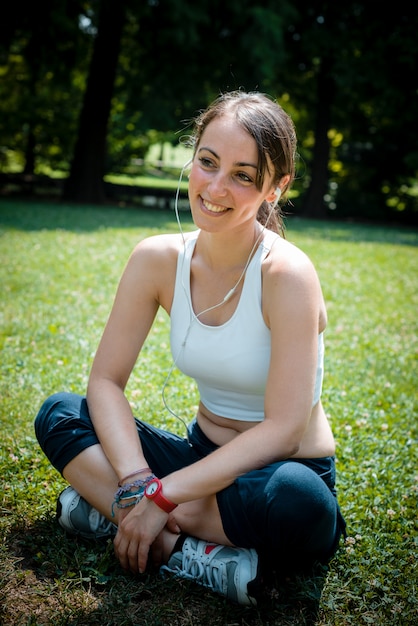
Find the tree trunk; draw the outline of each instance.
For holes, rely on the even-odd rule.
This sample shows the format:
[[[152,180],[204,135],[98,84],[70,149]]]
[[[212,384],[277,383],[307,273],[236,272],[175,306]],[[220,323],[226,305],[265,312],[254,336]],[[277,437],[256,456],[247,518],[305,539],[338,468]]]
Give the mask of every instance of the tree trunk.
[[[111,107],[111,102],[120,49],[120,45],[125,19],[126,6],[125,0],[101,0],[97,35],[95,41],[84,100],[79,122],[79,127],[70,174],[64,187],[63,198],[70,201],[92,203],[103,203],[105,199],[103,179],[105,168],[107,128]]]
[[[313,218],[322,219],[326,218],[326,205],[324,197],[328,191],[328,166],[330,155],[330,146],[328,134],[331,124],[331,113],[333,100],[334,96],[335,86],[331,71],[332,62],[330,59],[324,58],[321,63],[317,83],[317,111],[315,127],[315,140],[311,173],[311,183],[305,198],[302,212],[304,216]]]
[[[26,176],[33,176],[35,169],[35,147],[36,143],[35,136],[31,125],[29,127],[27,135],[27,139],[25,153],[25,164],[23,174]]]

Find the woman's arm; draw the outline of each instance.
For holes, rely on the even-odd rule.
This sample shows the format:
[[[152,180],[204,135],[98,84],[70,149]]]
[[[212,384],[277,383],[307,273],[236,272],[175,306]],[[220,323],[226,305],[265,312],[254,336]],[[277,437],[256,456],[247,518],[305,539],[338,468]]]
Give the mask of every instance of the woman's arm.
[[[136,470],[147,465],[137,433],[130,405],[124,393],[127,382],[153,322],[160,303],[167,301],[167,294],[161,294],[161,285],[173,285],[176,265],[176,251],[172,236],[159,236],[143,240],[133,251],[120,281],[111,312],[92,365],[87,392],[87,401],[93,424],[103,449],[119,480]]]

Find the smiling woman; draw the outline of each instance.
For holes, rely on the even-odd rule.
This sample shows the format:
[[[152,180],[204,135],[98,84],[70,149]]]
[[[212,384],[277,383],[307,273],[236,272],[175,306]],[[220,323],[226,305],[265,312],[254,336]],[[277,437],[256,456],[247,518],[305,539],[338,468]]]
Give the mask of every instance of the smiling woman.
[[[30,420],[39,398],[55,389],[85,390],[91,358],[101,334],[126,257],[138,240],[160,232],[175,232],[177,227],[173,214],[127,208],[67,205],[0,199],[0,282],[2,286],[2,316],[0,322],[0,385],[2,437],[0,447],[3,495],[0,533],[4,544],[0,555],[1,619],[10,626],[27,622],[31,614],[44,623],[72,622],[88,623],[108,621],[109,612],[116,614],[118,623],[150,623],[183,623],[185,603],[195,622],[219,626],[242,621],[242,607],[229,605],[193,583],[168,584],[160,577],[121,575],[112,553],[112,542],[84,540],[66,535],[53,520],[56,496],[63,489],[63,480],[35,444]],[[265,581],[266,599],[255,609],[246,610],[246,621],[259,624],[307,623],[308,615],[327,624],[356,623],[367,615],[375,624],[395,626],[415,623],[418,610],[416,587],[417,435],[416,396],[418,333],[416,275],[418,256],[418,230],[399,226],[303,220],[286,218],[287,237],[311,256],[320,276],[330,318],[326,333],[326,371],[322,400],[337,439],[338,497],[349,521],[350,537],[327,568],[315,568],[314,575]],[[161,310],[125,392],[135,413],[155,425],[182,434],[182,424],[162,407],[161,389],[170,367],[168,316]],[[165,392],[171,408],[188,422],[198,409],[193,381],[176,370]],[[185,232],[191,228],[190,217],[181,211]]]
[[[194,150],[195,161],[197,156],[202,167],[213,180],[214,184],[220,185],[222,195],[226,190],[221,188],[227,181],[222,175],[219,159],[220,155],[216,150],[216,143],[212,146],[206,138],[202,142],[202,134],[210,132],[210,122],[216,122],[219,127],[218,139],[222,141],[223,154],[227,157],[225,147],[234,147],[237,160],[230,163],[231,169],[229,173],[231,182],[236,182],[238,186],[253,186],[261,193],[264,185],[273,184],[276,188],[269,190],[276,195],[268,199],[275,208],[281,196],[285,197],[294,179],[295,174],[296,132],[292,121],[285,111],[270,99],[266,98],[264,107],[257,107],[253,93],[253,100],[247,97],[244,104],[241,92],[232,92],[223,95],[215,104],[197,118],[195,122],[195,131],[190,143]],[[273,213],[267,201],[261,201],[258,210],[258,219],[272,230],[283,233],[280,211]],[[236,136],[227,120],[236,119]],[[226,209],[223,201],[218,208]],[[243,161],[242,154],[249,156]]]
[[[258,165],[257,147],[252,137],[243,129],[231,120],[232,112],[212,121],[202,138],[206,145],[199,145],[191,169],[189,179],[189,197],[192,214],[195,224],[204,230],[221,229],[225,236],[229,236],[229,229],[235,229],[247,220],[253,224],[259,207],[265,200],[270,202],[274,199],[275,187],[273,176],[266,176],[260,189],[256,184]],[[227,223],[224,219],[219,223],[211,221],[213,217],[224,216],[229,213]],[[236,160],[237,155],[249,155],[246,162]],[[286,184],[286,178],[281,184]]]
[[[161,566],[161,572],[193,580],[240,604],[255,605],[266,569],[287,573],[331,560],[345,526],[335,494],[335,442],[321,402],[326,311],[318,276],[308,256],[281,236],[280,197],[285,198],[294,177],[296,137],[292,120],[274,100],[260,93],[232,92],[223,95],[196,119],[189,183],[189,203],[196,228],[193,232],[147,237],[136,246],[126,266],[91,369],[86,397],[60,392],[45,400],[35,421],[36,435],[46,455],[70,484],[58,498],[58,521],[68,532],[86,537],[113,536],[115,554],[125,569],[142,574],[148,565]],[[135,418],[124,391],[160,307],[170,315],[172,363],[194,380],[200,393],[197,411],[183,438]]]

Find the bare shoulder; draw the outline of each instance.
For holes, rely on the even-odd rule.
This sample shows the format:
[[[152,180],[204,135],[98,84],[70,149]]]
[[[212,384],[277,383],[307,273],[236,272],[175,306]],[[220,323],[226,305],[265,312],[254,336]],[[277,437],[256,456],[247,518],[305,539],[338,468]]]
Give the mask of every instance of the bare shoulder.
[[[318,275],[315,267],[308,255],[289,241],[282,239],[277,239],[274,244],[270,253],[266,258],[263,264],[263,308],[265,319],[269,321],[269,327],[274,318],[282,323],[284,319],[296,321],[302,312],[311,310],[312,314],[318,321],[319,329],[323,330],[326,324],[326,308]]]
[[[275,280],[280,279],[286,280],[286,278],[305,280],[317,280],[317,273],[314,265],[308,255],[295,245],[287,240],[278,237],[275,241],[270,252],[263,265],[263,270],[267,279]]]
[[[176,264],[179,251],[183,248],[184,244],[183,238],[181,234],[172,234],[159,234],[150,236],[145,238],[138,243],[133,250],[130,256],[128,265],[132,267],[139,268],[145,265],[150,273],[154,269],[160,272],[163,267],[171,266]],[[192,234],[187,232],[184,236],[185,240]]]
[[[178,255],[184,244],[182,234],[159,234],[147,237],[139,242],[135,247],[130,257],[125,271],[125,275],[129,281],[130,287],[134,292],[140,291],[144,298],[147,293],[149,298],[157,302],[168,311],[171,305],[174,287]],[[192,233],[184,235],[186,240]]]
[[[147,237],[140,241],[135,247],[132,253],[131,257],[138,260],[145,258],[149,260],[152,259],[156,260],[160,258],[162,260],[167,259],[173,256],[177,256],[181,246],[182,246],[182,238],[180,234],[159,234]]]

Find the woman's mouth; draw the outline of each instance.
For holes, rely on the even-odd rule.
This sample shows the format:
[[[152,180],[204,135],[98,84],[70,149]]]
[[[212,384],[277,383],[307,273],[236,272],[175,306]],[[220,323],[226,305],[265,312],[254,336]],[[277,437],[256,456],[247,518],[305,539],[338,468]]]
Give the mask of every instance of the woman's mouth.
[[[212,204],[211,202],[202,199],[203,204],[205,208],[209,211],[213,213],[221,213],[225,212],[229,210],[228,207],[226,207],[219,205]]]

